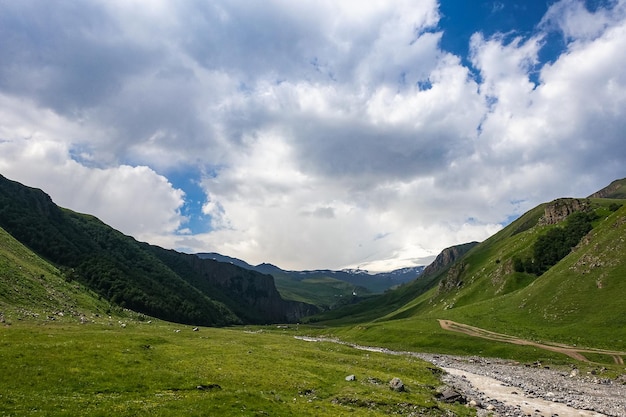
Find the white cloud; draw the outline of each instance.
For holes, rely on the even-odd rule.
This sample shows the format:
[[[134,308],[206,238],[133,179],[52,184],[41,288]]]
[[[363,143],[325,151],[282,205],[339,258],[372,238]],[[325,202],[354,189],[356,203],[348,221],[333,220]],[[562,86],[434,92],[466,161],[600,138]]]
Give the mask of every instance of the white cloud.
[[[57,204],[81,212],[92,214],[114,227],[137,238],[148,240],[160,235],[174,233],[185,220],[178,211],[183,203],[183,192],[173,188],[167,179],[145,166],[134,167],[123,165],[107,168],[88,167],[73,159],[69,143],[73,135],[79,136],[90,133],[80,126],[69,122],[47,110],[37,110],[26,103],[0,95],[1,108],[0,115],[5,122],[0,129],[0,172],[5,176],[29,186],[41,188],[50,195]],[[88,159],[92,155],[82,155],[82,159]]]
[[[585,2],[578,0],[562,0],[550,6],[540,25],[549,30],[553,28],[559,30],[568,41],[585,43],[594,39],[602,35],[607,28],[620,23],[624,18],[626,14],[626,3],[622,0],[612,1],[611,9],[604,7],[599,7],[593,12],[587,9]]]
[[[472,37],[469,69],[461,58],[440,49],[439,15],[436,1],[307,2],[271,1],[257,4],[245,1],[175,2],[111,1],[57,4],[54,12],[27,0],[0,5],[0,90],[0,171],[6,176],[48,191],[59,205],[94,214],[124,232],[163,246],[199,251],[217,251],[255,263],[268,261],[290,269],[368,265],[372,269],[411,265],[435,255],[444,247],[471,240],[481,240],[498,230],[506,219],[546,200],[568,194],[590,193],[622,174],[626,156],[622,132],[626,131],[626,8],[621,0],[610,9],[587,10],[581,1],[564,0],[553,5],[532,37],[512,39],[504,35]],[[212,223],[210,232],[191,234],[182,212],[185,196],[166,179],[168,173],[187,170],[206,173],[199,181],[208,199],[200,205]],[[542,46],[551,30],[561,31],[566,41],[566,49],[548,65],[539,61]]]

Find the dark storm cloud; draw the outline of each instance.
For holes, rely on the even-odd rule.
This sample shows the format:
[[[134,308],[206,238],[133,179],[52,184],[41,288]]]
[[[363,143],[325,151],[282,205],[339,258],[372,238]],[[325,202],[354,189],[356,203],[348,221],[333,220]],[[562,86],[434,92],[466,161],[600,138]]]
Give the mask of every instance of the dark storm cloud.
[[[80,113],[84,109],[97,105],[103,100],[119,92],[128,76],[140,73],[155,63],[159,53],[138,46],[123,36],[117,24],[98,4],[87,2],[60,1],[55,2],[22,1],[18,2],[6,2],[0,17],[0,48],[3,52],[4,59],[0,60],[0,87],[3,91],[36,99],[42,105],[64,114]]]

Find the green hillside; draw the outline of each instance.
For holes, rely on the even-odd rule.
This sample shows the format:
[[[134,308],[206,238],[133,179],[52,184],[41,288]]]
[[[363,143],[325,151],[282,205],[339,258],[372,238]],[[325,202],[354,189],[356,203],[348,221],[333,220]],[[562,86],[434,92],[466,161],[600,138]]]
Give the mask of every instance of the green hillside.
[[[300,280],[295,280],[290,276],[286,274],[272,274],[275,280],[276,285],[282,296],[288,299],[300,301],[313,304],[323,309],[334,309],[341,305],[350,304],[356,300],[360,300],[365,296],[369,295],[370,291],[363,287],[355,287],[353,284],[330,277],[319,277],[307,278]]]
[[[0,176],[0,226],[35,253],[61,269],[67,280],[80,282],[112,304],[166,320],[197,325],[217,326],[244,323],[260,323],[293,321],[316,310],[308,305],[283,300],[275,288],[272,277],[229,265],[144,244],[110,227],[94,217],[58,207],[43,191],[28,187]]]
[[[0,322],[8,323],[27,318],[38,318],[48,320],[61,320],[65,318],[91,320],[97,315],[110,315],[115,308],[82,285],[76,282],[68,282],[59,270],[39,257],[8,234],[4,229],[0,228]]]
[[[626,199],[626,178],[622,179],[616,180],[606,187],[588,197],[590,198],[601,198],[622,199]]]
[[[501,231],[472,249],[459,260],[443,269],[423,277],[432,284],[418,288],[414,284],[350,307],[312,318],[330,326],[322,332],[362,342],[404,349],[457,353],[487,354],[520,358],[538,356],[535,349],[514,347],[444,330],[438,324],[438,319],[445,319],[504,334],[532,340],[566,344],[574,346],[626,351],[626,244],[626,200],[594,198],[590,199],[562,199],[541,205],[531,210]],[[591,230],[565,252],[564,257],[544,271],[519,272],[518,261],[523,258],[532,263],[561,244],[547,238],[551,236],[565,236],[582,217]],[[613,362],[611,356],[589,353],[594,360]]]

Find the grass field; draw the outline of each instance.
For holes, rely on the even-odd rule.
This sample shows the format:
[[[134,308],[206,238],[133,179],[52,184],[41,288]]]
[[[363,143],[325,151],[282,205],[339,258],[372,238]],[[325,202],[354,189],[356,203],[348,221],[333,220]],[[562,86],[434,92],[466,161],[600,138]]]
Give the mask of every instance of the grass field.
[[[442,415],[449,410],[460,416],[471,415],[471,410],[459,405],[449,405],[435,400],[436,389],[441,383],[430,365],[414,358],[362,351],[331,343],[312,343],[295,339],[293,329],[283,330],[275,327],[218,329],[205,327],[193,332],[191,327],[159,322],[143,322],[102,318],[96,323],[79,324],[72,320],[49,322],[22,320],[0,326],[0,360],[3,365],[0,374],[0,416],[44,415],[49,416],[179,416],[234,415],[238,416],[283,415],[318,416],[364,415],[373,416],[395,414]],[[407,387],[407,392],[394,392],[387,386],[392,377],[400,377]],[[356,381],[346,381],[345,376],[356,375]]]

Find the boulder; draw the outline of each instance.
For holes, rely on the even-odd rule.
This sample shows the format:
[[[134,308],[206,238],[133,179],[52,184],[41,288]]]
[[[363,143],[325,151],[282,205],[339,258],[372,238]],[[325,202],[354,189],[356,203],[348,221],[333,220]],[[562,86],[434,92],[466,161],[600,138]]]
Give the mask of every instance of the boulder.
[[[400,378],[394,377],[389,383],[389,387],[394,391],[400,392],[405,391],[405,387],[404,384]]]
[[[464,403],[465,401],[461,394],[456,391],[455,389],[449,387],[442,391],[438,398],[445,402],[450,403],[459,402]]]

